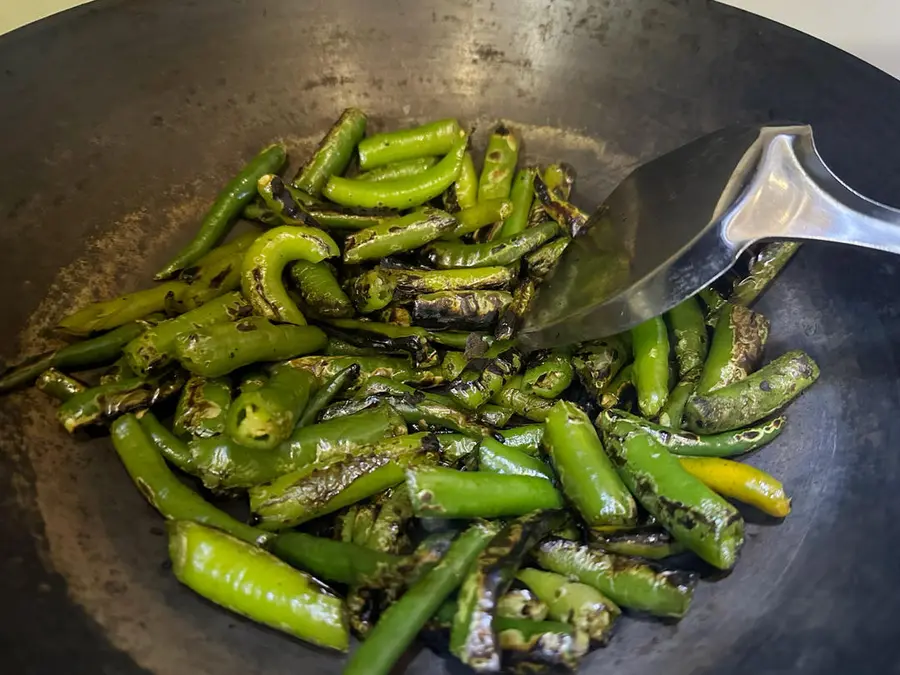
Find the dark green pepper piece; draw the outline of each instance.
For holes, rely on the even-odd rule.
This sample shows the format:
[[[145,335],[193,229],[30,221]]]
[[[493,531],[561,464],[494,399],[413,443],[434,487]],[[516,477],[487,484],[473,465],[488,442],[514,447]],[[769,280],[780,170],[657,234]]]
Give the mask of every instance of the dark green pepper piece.
[[[351,161],[355,147],[362,140],[365,133],[367,119],[363,112],[355,108],[347,108],[321,141],[312,156],[302,167],[292,182],[293,186],[314,197],[319,196],[327,181],[333,175],[342,175]]]

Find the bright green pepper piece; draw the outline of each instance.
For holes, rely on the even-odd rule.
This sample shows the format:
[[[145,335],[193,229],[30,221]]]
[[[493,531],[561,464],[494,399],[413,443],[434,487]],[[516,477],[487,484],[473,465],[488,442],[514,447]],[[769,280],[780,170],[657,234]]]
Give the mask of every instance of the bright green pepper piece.
[[[637,326],[631,330],[633,343],[634,361],[632,377],[637,391],[638,407],[644,416],[650,418],[656,417],[669,395],[669,343],[667,329],[662,317],[656,317]]]
[[[379,260],[392,254],[416,249],[452,230],[456,227],[456,220],[449,214],[436,208],[424,207],[415,210],[409,214],[386,220],[378,225],[349,234],[345,242],[343,259],[346,264],[355,264],[368,260]]]
[[[330,176],[343,174],[352,159],[354,148],[362,140],[365,133],[367,119],[363,112],[355,108],[349,108],[344,111],[319,144],[312,156],[302,167],[292,182],[293,186],[314,197],[318,197]]]
[[[380,166],[409,159],[443,155],[452,151],[462,133],[459,123],[454,119],[443,119],[413,128],[376,134],[360,141],[358,146],[360,169],[367,171]]]

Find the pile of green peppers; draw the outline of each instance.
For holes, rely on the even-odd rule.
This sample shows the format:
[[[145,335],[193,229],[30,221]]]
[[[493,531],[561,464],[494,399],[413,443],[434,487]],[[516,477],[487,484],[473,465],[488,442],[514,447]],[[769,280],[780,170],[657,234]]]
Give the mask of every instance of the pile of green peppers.
[[[172,571],[190,589],[232,611],[326,649],[349,651],[351,633],[364,640],[347,662],[348,675],[386,675],[418,636],[440,645],[476,672],[574,670],[587,653],[608,643],[623,611],[678,620],[688,612],[701,569],[730,570],[738,560],[746,529],[735,499],[778,519],[789,515],[790,500],[777,479],[735,458],[772,442],[786,425],[780,411],[818,378],[818,366],[808,354],[794,350],[763,364],[770,323],[750,307],[796,252],[799,245],[775,241],[749,253],[745,271],[624,334],[526,355],[514,341],[520,320],[570,242],[589,225],[587,216],[569,201],[575,177],[568,164],[518,167],[521,138],[505,123],[493,129],[479,173],[465,132],[454,118],[366,137],[366,114],[348,108],[292,180],[282,175],[287,150],[278,144],[263,149],[220,191],[193,240],[156,274],[157,286],[81,308],[60,320],[58,330],[77,340],[0,373],[0,393],[32,384],[58,401],[57,418],[68,433],[107,426],[117,454],[140,492],[169,522]],[[250,502],[251,522],[238,521],[206,500],[207,493]]]

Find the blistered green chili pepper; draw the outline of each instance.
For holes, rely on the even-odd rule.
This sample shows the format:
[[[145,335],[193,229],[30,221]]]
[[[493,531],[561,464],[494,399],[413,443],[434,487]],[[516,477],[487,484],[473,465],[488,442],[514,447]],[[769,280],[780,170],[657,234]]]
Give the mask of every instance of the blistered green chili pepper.
[[[489,139],[478,187],[478,201],[483,201],[489,199],[504,199],[509,198],[518,156],[519,142],[516,136],[505,125],[499,124]]]
[[[352,107],[344,110],[339,118],[320,142],[315,152],[300,170],[292,182],[293,186],[315,197],[320,195],[323,187],[331,176],[343,174],[350,162],[354,149],[364,137],[367,119],[363,112]]]
[[[345,240],[343,260],[348,264],[355,264],[368,260],[379,260],[392,254],[415,249],[456,228],[456,221],[451,215],[441,210],[429,207],[423,207],[403,216],[386,220],[379,225],[352,233]]]
[[[463,372],[449,385],[449,394],[467,409],[478,410],[494,396],[498,394],[509,379],[521,369],[522,364],[521,353],[507,343],[497,343],[490,348],[484,359],[470,361]]]
[[[303,260],[297,260],[289,266],[288,271],[290,282],[298,290],[303,309],[311,312],[318,317],[335,318],[352,316],[354,312],[352,303],[341,287],[328,264],[324,262],[315,263]]]
[[[186,284],[180,281],[169,281],[146,289],[127,294],[111,300],[93,303],[63,318],[56,327],[61,331],[69,335],[82,336],[113,329],[140,319],[150,314],[164,311],[167,307],[167,298],[178,296],[188,288]]]
[[[242,265],[242,291],[258,314],[275,321],[304,325],[306,321],[287,291],[282,278],[285,267],[292,261],[301,260],[317,263],[327,258],[340,255],[340,251],[335,242],[324,232],[315,228],[284,226],[269,230],[256,239],[246,252]]]
[[[432,369],[415,369],[408,358],[352,356],[309,356],[291,360],[291,366],[311,371],[320,382],[333,376],[339,371],[353,364],[358,364],[361,370],[357,382],[360,387],[371,377],[385,377],[398,382],[420,385],[424,387],[441,385],[445,379],[440,368]]]
[[[477,203],[472,206],[453,213],[458,225],[441,239],[452,240],[477,231],[482,228],[510,217],[513,212],[513,205],[510,200],[502,199],[492,199]]]
[[[696,389],[697,393],[703,395],[744,379],[759,366],[769,331],[769,322],[765,317],[743,306],[727,304],[718,311],[718,319],[710,347],[709,353]]]
[[[422,255],[431,265],[439,269],[495,266],[512,264],[528,253],[536,249],[558,233],[558,226],[554,223],[546,223],[535,228],[531,228],[509,237],[479,244],[467,244],[459,242],[434,242],[422,248]]]
[[[673,388],[659,414],[658,421],[664,427],[676,431],[682,428],[684,409],[689,399],[694,393],[700,373],[699,368],[691,372]]]
[[[650,560],[660,560],[683,552],[687,550],[685,546],[673,538],[671,534],[664,529],[657,529],[604,533],[593,533],[590,538],[591,544],[608,552],[626,556],[638,557]]]
[[[573,237],[578,236],[588,225],[588,216],[574,205],[552,193],[539,175],[535,174],[533,183],[535,195],[540,202],[545,212],[549,216]]]
[[[513,211],[503,222],[502,226],[497,235],[500,238],[508,237],[522,231],[527,227],[528,217],[534,196],[533,181],[537,173],[537,169],[533,167],[527,167],[517,172],[513,181],[509,200],[513,203]]]
[[[513,301],[513,296],[506,291],[492,290],[466,290],[464,291],[444,291],[420,295],[412,303],[412,317],[414,323],[431,329],[444,330],[487,330],[494,326],[500,317]]]
[[[510,378],[500,391],[492,398],[493,402],[513,410],[516,414],[536,422],[542,422],[546,420],[553,405],[553,402],[535,395],[526,390],[521,376],[515,376]]]
[[[749,306],[763,293],[800,248],[800,242],[784,241],[765,243],[757,254],[753,256],[749,266],[748,275],[735,284],[729,297],[728,301],[734,304]]]
[[[359,375],[360,369],[358,364],[351,364],[337,373],[326,381],[324,385],[313,395],[303,412],[298,422],[297,427],[309,426],[315,422],[319,414],[331,401],[354,381]]]
[[[210,379],[198,376],[191,376],[186,383],[177,406],[173,426],[175,433],[181,435],[192,435],[207,437],[223,433],[225,429],[225,421],[232,399],[231,382],[224,378]]]
[[[571,241],[570,237],[560,237],[545,244],[528,254],[524,258],[524,266],[526,275],[538,281],[545,279],[554,268]]]
[[[600,340],[584,343],[578,348],[573,356],[572,365],[582,384],[595,399],[600,399],[605,389],[631,356],[631,348],[630,337],[627,333]]]
[[[633,369],[633,364],[628,364],[622,368],[610,382],[604,387],[599,400],[600,407],[604,409],[621,407],[623,404],[627,404],[626,398],[634,388],[632,375]]]
[[[37,379],[35,383],[36,388],[52,397],[64,402],[76,395],[83,392],[87,389],[86,385],[76,379],[66,375],[60,371],[54,368],[50,368],[42,373]]]
[[[540,451],[545,428],[544,424],[530,424],[506,429],[498,430],[495,435],[505,445],[515,448],[533,456],[538,455]]]
[[[571,364],[571,354],[569,349],[557,349],[544,352],[533,357],[532,364],[525,371],[523,375],[523,383],[533,393],[541,398],[554,399],[559,397],[571,384],[574,377],[574,371]]]
[[[705,316],[696,298],[689,298],[668,312],[666,316],[671,327],[674,339],[672,347],[675,355],[679,379],[683,379],[688,373],[703,366],[706,359],[708,348],[708,337]]]
[[[221,242],[231,228],[235,220],[256,194],[258,179],[264,175],[278,172],[286,161],[286,151],[284,147],[276,144],[265,148],[232,179],[219,194],[212,206],[205,216],[196,237],[155,275],[155,279],[167,279],[183,269],[192,265]]]
[[[520,281],[513,293],[511,302],[500,316],[493,336],[499,340],[511,340],[517,332],[532,301],[536,292],[536,281],[527,277]]]

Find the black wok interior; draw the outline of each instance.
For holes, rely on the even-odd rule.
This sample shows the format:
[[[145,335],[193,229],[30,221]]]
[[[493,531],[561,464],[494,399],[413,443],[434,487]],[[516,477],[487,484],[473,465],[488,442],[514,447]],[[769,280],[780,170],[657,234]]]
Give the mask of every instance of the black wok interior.
[[[0,285],[4,292],[0,353],[9,360],[53,344],[47,330],[74,305],[145,286],[158,265],[190,236],[206,204],[245,157],[276,137],[287,142],[298,160],[346,105],[368,110],[376,130],[453,115],[484,129],[500,117],[522,131],[528,159],[564,159],[578,168],[577,201],[589,208],[637,163],[724,125],[781,119],[811,122],[824,158],[843,179],[871,197],[900,206],[900,84],[885,74],[807,36],[727,7],[700,0],[449,0],[370,2],[361,0],[101,0],[0,38]],[[702,584],[689,617],[671,626],[636,619],[624,622],[611,646],[590,656],[582,672],[631,674],[900,672],[896,619],[900,612],[900,571],[891,546],[900,532],[898,344],[897,261],[887,255],[809,244],[760,305],[774,324],[768,354],[806,348],[821,364],[822,380],[791,409],[786,433],[750,461],[781,476],[794,497],[794,513],[781,525],[754,516],[741,562],[727,580]],[[55,421],[50,401],[28,390],[0,400],[0,672],[111,675],[195,673],[235,674],[340,673],[341,660],[232,616],[181,587],[167,569],[162,522],[133,488],[106,439],[73,441]],[[463,669],[423,650],[411,655],[408,673],[463,673]]]

